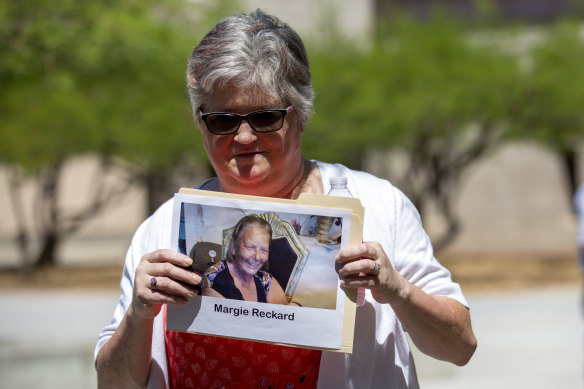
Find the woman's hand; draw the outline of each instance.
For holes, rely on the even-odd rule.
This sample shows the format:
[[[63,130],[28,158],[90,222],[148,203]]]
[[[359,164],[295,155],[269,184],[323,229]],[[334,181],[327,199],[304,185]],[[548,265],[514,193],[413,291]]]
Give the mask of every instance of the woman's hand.
[[[103,345],[97,357],[96,364],[98,375],[98,386],[106,388],[143,388],[147,387],[150,368],[152,362],[151,351],[154,318],[160,311],[162,304],[182,304],[187,302],[190,297],[196,295],[195,285],[198,285],[201,279],[200,275],[183,268],[192,264],[191,258],[187,256],[168,249],[162,249],[144,255],[136,269],[135,274],[132,303],[112,337]]]
[[[377,302],[382,303],[389,303],[394,298],[402,294],[407,290],[408,284],[398,273],[392,266],[386,254],[381,246],[378,242],[363,242],[363,243],[344,248],[337,255],[335,259],[339,266],[338,273],[343,287],[357,288],[361,287],[369,289]]]
[[[415,345],[423,352],[438,359],[449,361],[460,366],[466,364],[476,349],[476,339],[472,331],[468,309],[450,297],[428,295],[405,279],[394,269],[380,244],[376,242],[365,242],[341,250],[335,258],[340,267],[338,271],[341,281],[341,285],[347,287],[367,287],[376,301],[380,303],[390,303],[400,322],[407,331]]]
[[[202,280],[200,275],[184,268],[192,264],[192,258],[172,250],[166,249],[161,249],[145,255],[141,259],[140,263],[136,269],[133,293],[132,308],[134,315],[144,319],[152,319],[158,314],[163,304],[185,304],[189,298],[197,294],[195,287]]]

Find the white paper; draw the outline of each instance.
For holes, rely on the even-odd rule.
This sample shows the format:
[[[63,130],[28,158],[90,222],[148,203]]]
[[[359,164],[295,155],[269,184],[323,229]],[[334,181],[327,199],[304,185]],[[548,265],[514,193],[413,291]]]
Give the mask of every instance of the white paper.
[[[345,295],[340,287],[334,259],[337,252],[349,243],[351,211],[347,209],[334,209],[330,208],[221,198],[195,195],[176,194],[173,218],[172,247],[178,251],[181,205],[184,210],[184,233],[186,253],[190,253],[193,246],[198,242],[222,243],[224,230],[235,225],[239,219],[247,214],[273,212],[283,220],[295,226],[300,240],[309,253],[298,280],[292,301],[303,305],[282,305],[200,296],[193,297],[186,306],[168,305],[167,324],[168,329],[213,335],[328,349],[341,349]],[[316,216],[330,216],[338,218],[341,231],[340,243],[322,244],[317,241],[310,226]]]

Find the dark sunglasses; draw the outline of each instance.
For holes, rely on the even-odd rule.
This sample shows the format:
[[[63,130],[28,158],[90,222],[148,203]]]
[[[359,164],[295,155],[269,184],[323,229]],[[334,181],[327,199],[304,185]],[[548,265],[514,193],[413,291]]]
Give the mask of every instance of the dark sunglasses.
[[[200,117],[204,121],[207,128],[213,135],[229,135],[237,132],[243,120],[247,121],[252,130],[259,133],[265,133],[278,131],[282,128],[286,114],[293,110],[293,105],[283,109],[271,109],[255,111],[244,115],[234,113],[218,112],[203,113],[199,110]]]

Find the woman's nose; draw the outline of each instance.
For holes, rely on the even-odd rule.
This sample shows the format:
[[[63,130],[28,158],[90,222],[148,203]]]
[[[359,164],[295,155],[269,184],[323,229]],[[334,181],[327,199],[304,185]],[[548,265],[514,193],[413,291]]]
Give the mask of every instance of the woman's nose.
[[[234,139],[236,140],[234,141],[244,144],[248,144],[254,142],[257,138],[256,134],[255,133],[246,120],[243,120]]]

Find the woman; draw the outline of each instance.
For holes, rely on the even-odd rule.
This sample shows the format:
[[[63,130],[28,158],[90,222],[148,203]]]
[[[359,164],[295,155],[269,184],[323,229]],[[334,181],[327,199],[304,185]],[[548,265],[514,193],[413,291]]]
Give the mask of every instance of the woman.
[[[276,279],[271,276],[268,272],[261,270],[269,258],[269,248],[272,235],[272,230],[269,223],[257,215],[253,214],[246,216],[239,220],[235,227],[229,244],[227,261],[222,261],[208,269],[204,275],[202,293],[205,296],[278,304],[286,304],[287,300],[284,292]]]
[[[291,348],[274,351],[273,346],[250,342],[235,345],[229,340],[210,337],[183,337],[165,329],[164,304],[181,304],[194,295],[200,277],[181,268],[191,263],[191,258],[166,249],[173,205],[168,201],[138,228],[127,256],[122,283],[122,294],[111,324],[102,331],[96,350],[96,363],[100,387],[130,388],[147,386],[154,388],[174,386],[215,387],[228,384],[233,388],[260,385],[332,388],[417,388],[418,384],[405,330],[420,350],[428,355],[460,365],[466,364],[476,348],[476,340],[471,328],[469,311],[459,286],[451,280],[449,272],[436,261],[428,238],[421,226],[419,216],[409,200],[387,181],[345,167],[304,159],[302,155],[301,138],[312,111],[313,95],[308,59],[302,41],[290,27],[259,11],[247,15],[241,15],[221,20],[193,51],[187,70],[188,88],[195,119],[202,132],[205,147],[217,176],[201,184],[198,188],[233,193],[295,199],[302,193],[324,193],[332,176],[346,176],[350,192],[361,201],[365,209],[363,243],[342,249],[336,257],[341,286],[348,288],[367,288],[366,303],[357,308],[353,354]],[[291,358],[274,366],[273,353]],[[270,364],[257,371],[252,357]],[[236,353],[251,351],[247,360]],[[180,281],[191,283],[193,288],[185,287]],[[203,355],[206,361],[194,361]]]

